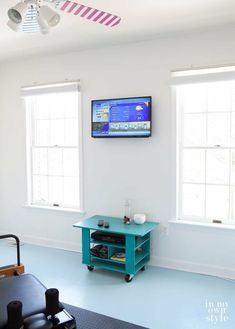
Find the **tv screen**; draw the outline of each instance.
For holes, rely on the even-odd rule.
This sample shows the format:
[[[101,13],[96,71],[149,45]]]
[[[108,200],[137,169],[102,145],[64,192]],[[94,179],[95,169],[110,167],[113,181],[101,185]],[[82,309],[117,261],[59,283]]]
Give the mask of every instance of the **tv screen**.
[[[151,96],[146,96],[144,97],[138,97],[114,99],[96,100],[92,100],[92,137],[151,137]]]

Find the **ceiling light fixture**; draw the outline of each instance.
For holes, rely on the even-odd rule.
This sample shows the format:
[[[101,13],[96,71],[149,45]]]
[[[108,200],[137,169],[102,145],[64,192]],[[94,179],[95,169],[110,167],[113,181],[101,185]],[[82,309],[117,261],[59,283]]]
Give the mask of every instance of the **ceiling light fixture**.
[[[27,10],[27,4],[24,2],[20,2],[13,7],[8,10],[8,16],[10,20],[16,24],[21,24],[26,14]]]
[[[60,15],[49,7],[44,5],[40,7],[39,16],[48,26],[53,27],[57,25],[60,21]]]
[[[8,16],[9,20],[7,24],[9,28],[16,32],[21,31],[23,26],[23,32],[34,32],[38,28],[42,34],[47,34],[52,26],[53,27],[58,25],[60,21],[60,16],[58,13],[48,6],[44,5],[41,6],[41,0],[25,0],[18,3],[13,7],[8,10]]]
[[[8,14],[9,20],[7,24],[9,28],[16,32],[21,31],[29,33],[40,31],[43,34],[47,34],[50,30],[52,28],[58,25],[60,21],[60,16],[57,11],[53,10],[50,6],[54,6],[55,9],[65,13],[73,15],[107,27],[115,27],[121,22],[121,18],[117,15],[106,12],[100,9],[93,8],[89,6],[75,2],[74,0],[22,0],[8,10]],[[48,2],[49,6],[43,4]]]
[[[20,29],[21,24],[14,23],[12,20],[9,20],[7,24],[9,28],[16,32],[18,32]]]
[[[37,22],[39,27],[42,34],[46,34],[49,33],[50,29],[50,28],[46,22],[42,19],[41,15],[38,15],[37,18]]]

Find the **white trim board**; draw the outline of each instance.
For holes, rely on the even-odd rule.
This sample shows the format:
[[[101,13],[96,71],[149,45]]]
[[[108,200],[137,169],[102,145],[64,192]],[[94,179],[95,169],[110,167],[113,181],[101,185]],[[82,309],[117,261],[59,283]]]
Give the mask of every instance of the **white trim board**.
[[[231,268],[227,268],[206,264],[197,263],[184,261],[180,260],[161,257],[151,256],[150,260],[149,265],[165,268],[188,272],[199,274],[209,275],[224,278],[235,280],[235,269]],[[19,236],[22,243],[27,243],[40,246],[53,248],[77,252],[82,252],[82,247],[80,243],[72,243],[67,241],[42,238],[37,237],[33,236],[25,235],[18,234]],[[0,234],[6,234],[9,232],[0,232]]]
[[[53,248],[70,251],[79,252],[81,253],[82,249],[82,247],[80,243],[75,243],[67,241],[50,239],[37,237],[35,236],[18,234],[14,232],[15,235],[19,236],[21,243],[26,243],[39,246]],[[0,234],[8,234],[8,232],[0,232]]]
[[[230,279],[235,280],[235,270],[234,268],[230,268],[217,266],[206,264],[190,262],[185,261],[181,260],[167,258],[161,257],[152,256],[150,260],[150,265],[155,266],[171,269],[188,272],[192,273],[199,274],[214,276],[226,279]]]

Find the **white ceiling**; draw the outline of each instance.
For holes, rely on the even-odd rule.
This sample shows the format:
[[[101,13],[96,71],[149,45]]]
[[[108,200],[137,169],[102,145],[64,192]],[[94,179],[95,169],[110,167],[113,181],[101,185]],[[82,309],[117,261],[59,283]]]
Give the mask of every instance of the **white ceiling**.
[[[122,20],[121,24],[113,28],[109,28],[96,23],[91,22],[74,15],[61,12],[61,23],[56,27],[48,35],[18,33],[11,31],[6,24],[8,20],[7,13],[8,8],[15,5],[20,0],[0,0],[0,60],[3,60],[15,57],[53,52],[58,52],[95,47],[111,44],[115,44],[138,41],[142,40],[200,29],[200,30],[227,25],[235,25],[235,0],[82,0],[77,2],[122,16]]]

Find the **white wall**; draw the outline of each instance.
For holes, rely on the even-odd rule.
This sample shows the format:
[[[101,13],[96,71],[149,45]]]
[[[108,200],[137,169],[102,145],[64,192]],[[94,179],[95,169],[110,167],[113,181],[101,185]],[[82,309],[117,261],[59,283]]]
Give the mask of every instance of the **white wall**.
[[[84,199],[86,215],[95,214],[122,216],[124,200],[129,197],[133,202],[133,212],[145,212],[149,220],[165,222],[172,218],[174,206],[174,143],[173,124],[174,115],[171,105],[170,70],[187,67],[231,63],[235,62],[234,30],[225,29],[218,31],[213,31],[150,41],[145,43],[133,44],[46,57],[33,58],[18,62],[0,63],[0,152],[1,156],[0,167],[0,231],[19,234],[25,241],[79,250],[80,246],[80,232],[71,225],[80,219],[76,214],[25,208],[26,196],[25,124],[25,116],[19,96],[21,86],[36,83],[43,83],[80,78],[82,82],[83,104],[84,186]],[[235,277],[235,259],[232,255],[235,248],[235,231],[170,224],[169,235],[158,235],[156,231],[153,236],[152,253],[152,262],[160,265]],[[91,139],[90,134],[90,99],[131,96],[153,95],[153,137],[148,139]]]

